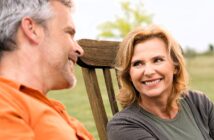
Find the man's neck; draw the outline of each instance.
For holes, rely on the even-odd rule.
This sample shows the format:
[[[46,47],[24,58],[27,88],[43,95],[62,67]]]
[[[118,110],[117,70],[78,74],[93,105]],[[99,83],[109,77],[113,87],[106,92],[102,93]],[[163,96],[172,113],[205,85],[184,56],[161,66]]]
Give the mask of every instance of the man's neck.
[[[35,52],[29,52],[17,50],[16,50],[12,52],[5,52],[2,57],[0,63],[0,74],[1,76],[14,81],[22,84],[40,91],[41,92],[45,94],[47,91],[44,80],[41,73],[40,72],[40,66],[38,60],[37,61]],[[32,53],[35,53],[33,54],[35,57],[31,57]]]

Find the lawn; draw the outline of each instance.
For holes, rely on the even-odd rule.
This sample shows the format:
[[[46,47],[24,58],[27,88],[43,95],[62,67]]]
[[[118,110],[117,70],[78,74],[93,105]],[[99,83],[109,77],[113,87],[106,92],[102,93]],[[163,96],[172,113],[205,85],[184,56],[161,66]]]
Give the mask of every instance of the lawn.
[[[187,59],[187,66],[189,74],[190,88],[193,89],[201,90],[202,91],[209,96],[212,101],[214,101],[214,55],[207,55],[203,56],[199,56],[189,59]]]
[[[49,95],[50,98],[54,98],[61,101],[65,105],[67,109],[69,114],[75,117],[82,122],[85,126],[94,136],[97,140],[99,139],[98,136],[93,118],[88,99],[80,67],[77,67],[76,70],[77,79],[78,79],[77,85],[75,88],[67,90],[56,91],[52,91]],[[207,55],[205,56],[197,56],[192,58],[188,58],[187,60],[187,64],[190,77],[190,88],[203,91],[205,93],[214,101],[214,69],[214,55]],[[106,91],[106,90],[103,83],[103,79],[98,79],[101,83],[101,91],[103,91],[103,96],[104,100],[107,100],[106,95],[105,97]],[[108,113],[108,116],[111,117],[111,113]],[[101,71],[98,71],[98,75],[100,75]],[[109,112],[109,107],[107,107],[107,112]]]

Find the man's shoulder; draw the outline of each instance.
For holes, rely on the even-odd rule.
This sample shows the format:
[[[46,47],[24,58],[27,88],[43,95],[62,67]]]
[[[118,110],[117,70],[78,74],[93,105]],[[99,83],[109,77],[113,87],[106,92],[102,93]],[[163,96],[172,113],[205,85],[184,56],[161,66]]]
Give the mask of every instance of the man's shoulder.
[[[19,113],[25,114],[30,111],[35,112],[35,113],[38,112],[38,109],[47,108],[48,106],[43,103],[35,98],[32,97],[25,93],[21,91],[16,87],[11,86],[10,84],[2,83],[0,81],[0,104],[1,108],[7,108],[12,110],[16,112],[21,112]],[[32,93],[28,93],[30,94],[34,94],[33,91]]]

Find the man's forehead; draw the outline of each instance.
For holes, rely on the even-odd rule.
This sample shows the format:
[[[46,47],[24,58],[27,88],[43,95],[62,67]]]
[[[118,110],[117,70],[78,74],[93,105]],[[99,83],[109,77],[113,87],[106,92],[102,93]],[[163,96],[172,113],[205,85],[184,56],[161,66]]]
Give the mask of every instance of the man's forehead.
[[[52,7],[53,5],[54,18],[59,21],[61,25],[65,24],[67,29],[67,27],[74,28],[73,17],[73,15],[71,9],[68,7],[67,7],[61,3],[60,2],[56,2],[54,3],[53,1]]]

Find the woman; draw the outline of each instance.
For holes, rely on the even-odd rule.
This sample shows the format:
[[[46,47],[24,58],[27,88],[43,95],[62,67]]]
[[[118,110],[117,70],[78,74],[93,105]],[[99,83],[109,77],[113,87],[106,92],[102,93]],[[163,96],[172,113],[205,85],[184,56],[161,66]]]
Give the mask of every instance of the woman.
[[[143,29],[139,28],[129,33],[122,42],[118,51],[116,62],[116,64],[119,74],[119,80],[121,84],[121,88],[118,99],[124,109],[120,112],[116,114],[108,124],[107,128],[109,140],[191,140],[210,140],[214,139],[214,105],[204,94],[187,90],[187,73],[184,59],[180,45],[163,29],[158,26],[154,25]]]

